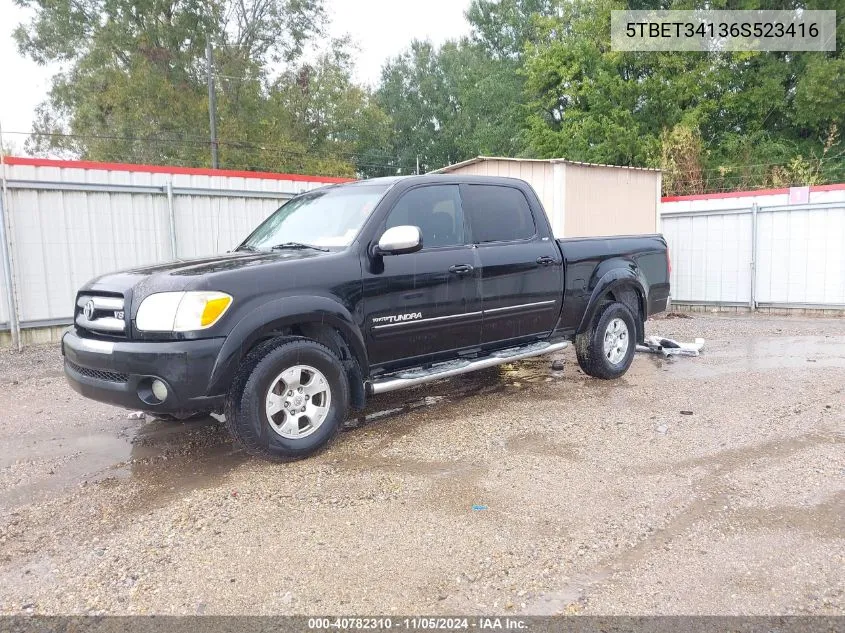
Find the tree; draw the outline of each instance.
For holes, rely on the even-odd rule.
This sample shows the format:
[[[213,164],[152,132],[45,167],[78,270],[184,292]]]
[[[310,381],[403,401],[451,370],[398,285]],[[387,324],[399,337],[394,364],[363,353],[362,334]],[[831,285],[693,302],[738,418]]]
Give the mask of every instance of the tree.
[[[624,3],[611,0],[560,1],[557,15],[541,20],[538,39],[524,56],[528,109],[526,137],[530,150],[541,156],[626,165],[660,166],[669,171],[664,182],[676,192],[768,186],[844,177],[843,150],[838,134],[845,120],[839,85],[845,80],[842,53],[622,53],[609,48],[610,10],[626,8]],[[671,8],[703,8],[705,3],[676,0],[666,3]],[[743,2],[723,2],[733,8],[757,8],[758,3],[750,0]],[[841,51],[843,33],[840,27],[837,50]],[[822,2],[806,2],[805,8],[815,8]],[[845,2],[837,0],[839,11],[845,10]],[[793,8],[793,3],[785,1],[783,8]]]
[[[218,131],[222,166],[252,169],[300,169],[352,175],[357,171],[352,155],[384,126],[384,115],[373,110],[369,93],[352,84],[346,41],[332,43],[339,53],[323,57],[311,68],[301,61],[304,46],[322,34],[326,18],[322,0],[175,0],[15,0],[35,10],[33,22],[19,27],[15,34],[20,51],[39,62],[63,61],[67,69],[55,77],[47,101],[40,106],[30,150],[63,152],[95,160],[207,165],[210,159],[205,56],[206,42],[213,44],[218,88]],[[283,109],[300,104],[305,110],[288,112]],[[351,123],[360,115],[367,128]],[[300,80],[307,75],[312,78],[304,85]]]
[[[418,157],[422,168],[427,171],[480,154],[514,154],[522,148],[519,139],[522,115],[520,108],[521,82],[505,63],[489,58],[479,45],[464,40],[459,42],[448,42],[438,49],[429,42],[414,41],[409,50],[389,61],[384,68],[378,94],[378,104],[392,116],[392,150],[398,157],[402,173],[413,173]]]
[[[496,59],[520,60],[528,44],[536,43],[540,36],[542,19],[554,15],[557,9],[555,0],[473,0],[467,12],[467,18],[472,28],[471,39],[478,44],[487,54]]]
[[[414,172],[418,158],[425,171],[479,155],[519,156],[526,153],[524,133],[526,118],[523,76],[521,70],[524,51],[537,42],[542,18],[555,14],[555,0],[473,0],[466,14],[472,28],[468,37],[447,42],[438,48],[427,42],[416,41],[404,52],[384,65],[377,101],[393,120],[393,151],[398,157],[402,173]]]
[[[376,106],[370,93],[352,82],[353,65],[347,42],[342,40],[337,42],[313,64],[303,64],[284,73],[270,86],[270,98],[265,107],[265,118],[269,125],[264,133],[271,138],[284,137],[299,149],[301,161],[313,163],[312,171],[353,176],[357,173],[365,176],[380,175],[391,175],[389,161],[383,152],[388,143],[389,121],[384,112]]]
[[[845,16],[845,0],[472,0],[467,13],[471,32],[439,47],[418,40],[384,65],[380,84],[374,94],[352,81],[352,49],[348,40],[330,42],[317,58],[303,56],[323,31],[326,18],[322,0],[14,0],[35,10],[35,19],[15,32],[20,50],[37,61],[64,63],[41,109],[29,150],[69,153],[91,159],[205,165],[209,162],[205,46],[210,40],[215,54],[221,163],[225,166],[370,176],[415,172],[418,160],[424,172],[478,155],[549,157],[613,164],[663,167],[672,193],[845,180],[845,102],[841,97],[845,76],[845,27],[839,26],[835,53],[624,53],[610,49],[610,11],[625,8],[832,8]]]
[[[409,49],[387,63],[382,71],[381,83],[377,95],[379,105],[392,116],[392,147],[399,159],[398,169],[403,173],[414,173],[418,156],[425,166],[446,164],[456,154],[452,137],[442,133],[444,126],[453,113],[454,97],[446,86],[437,50],[430,42],[414,41]]]

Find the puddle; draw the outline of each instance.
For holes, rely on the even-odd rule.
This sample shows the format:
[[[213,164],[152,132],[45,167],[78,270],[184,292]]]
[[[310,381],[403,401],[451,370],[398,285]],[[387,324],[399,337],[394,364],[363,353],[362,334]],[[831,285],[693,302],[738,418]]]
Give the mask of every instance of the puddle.
[[[50,495],[87,481],[99,481],[109,476],[111,468],[131,457],[132,443],[127,437],[101,433],[73,436],[58,436],[30,443],[6,442],[0,453],[0,475],[6,484],[0,492],[0,507],[8,508],[31,502],[42,500]]]
[[[439,406],[475,396],[496,394],[511,389],[520,389],[529,384],[540,384],[561,379],[565,375],[565,371],[553,371],[551,367],[552,357],[540,357],[502,365],[425,384],[409,389],[396,391],[369,397],[366,409],[356,415],[350,416],[346,423],[346,430],[357,429],[377,421],[405,414],[418,409]]]
[[[10,509],[23,504],[42,501],[65,490],[94,483],[136,479],[170,489],[188,489],[206,484],[246,459],[235,451],[229,438],[216,419],[206,418],[178,424],[151,419],[129,423],[106,419],[100,429],[93,431],[90,427],[68,428],[64,434],[42,439],[27,438],[5,443],[0,450],[0,507]]]
[[[163,497],[213,485],[250,457],[234,446],[222,425],[212,418],[176,423],[148,418],[136,421],[126,419],[124,411],[109,416],[90,420],[81,425],[61,428],[61,433],[45,439],[28,436],[6,442],[0,449],[0,507],[6,509],[28,503],[36,503],[78,486],[91,484],[116,485],[121,481],[143,483],[137,502],[143,506],[156,503]],[[565,372],[551,370],[552,357],[539,357],[487,369],[403,390],[372,397],[364,411],[349,418],[344,429],[348,432],[416,410],[460,405],[462,399],[491,395],[561,379]],[[419,464],[419,474],[453,476],[449,466]],[[527,438],[523,450],[543,450],[541,438]],[[496,398],[482,398],[481,403],[496,405]],[[391,468],[389,461],[373,467]],[[404,434],[410,429],[399,429]]]
[[[701,357],[678,357],[664,360],[656,355],[648,355],[670,370],[670,375],[682,378],[706,378],[741,372],[783,369],[814,369],[830,367],[845,368],[845,336],[799,336],[795,337],[759,338],[740,339],[732,342],[720,342],[704,350]]]
[[[691,469],[712,469],[716,474],[723,475],[737,470],[751,463],[760,460],[785,459],[795,454],[820,445],[837,444],[845,444],[845,435],[811,433],[791,438],[771,440],[758,444],[730,447],[718,452],[696,457],[687,458],[670,464],[671,469],[675,472]],[[638,472],[657,474],[665,472],[667,464],[659,463],[647,468],[643,468]]]
[[[193,490],[207,488],[220,484],[230,472],[253,458],[235,446],[222,425],[210,418],[207,427],[195,438],[170,431],[150,436],[135,444],[137,448],[133,453],[133,460],[122,468],[123,476],[144,485],[135,489],[133,503],[136,509],[144,511],[163,504],[169,498],[182,495]]]
[[[91,426],[62,429],[62,433],[43,439],[30,436],[9,439],[0,450],[0,508],[39,500],[85,482],[92,483],[108,479],[139,479],[163,494],[212,484],[249,458],[235,448],[225,431],[213,418],[176,424],[154,420],[126,421],[121,414]],[[779,369],[845,367],[845,336],[797,336],[738,339],[735,343],[719,341],[707,348],[701,358],[664,358],[653,355],[639,355],[627,378],[611,383],[570,380],[571,397],[576,398],[588,387],[588,397],[622,398],[624,388],[665,375],[675,378],[706,378],[733,373]],[[463,399],[494,395],[539,385],[559,383],[564,376],[573,376],[577,366],[569,354],[566,359],[566,371],[552,371],[553,356],[520,361],[370,398],[367,409],[349,418],[344,429],[348,432],[415,411],[460,405]],[[544,453],[552,450],[541,438],[528,436],[514,441],[513,450]],[[483,398],[479,402],[496,404],[496,398]]]

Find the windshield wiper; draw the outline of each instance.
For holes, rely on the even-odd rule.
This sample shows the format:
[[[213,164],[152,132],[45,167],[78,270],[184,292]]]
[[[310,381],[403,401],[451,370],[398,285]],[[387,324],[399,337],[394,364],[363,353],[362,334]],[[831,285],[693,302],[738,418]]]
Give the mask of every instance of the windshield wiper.
[[[235,249],[235,251],[236,251],[260,252],[258,251],[260,250],[250,245],[246,245],[244,244]]]
[[[297,249],[311,249],[320,251],[325,252],[330,252],[329,249],[303,243],[297,242],[287,242],[272,246],[270,250]]]

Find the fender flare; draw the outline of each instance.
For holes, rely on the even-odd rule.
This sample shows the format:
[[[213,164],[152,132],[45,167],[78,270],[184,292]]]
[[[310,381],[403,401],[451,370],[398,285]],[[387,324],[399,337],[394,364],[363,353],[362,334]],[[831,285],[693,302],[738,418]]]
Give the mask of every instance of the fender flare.
[[[239,321],[228,335],[219,353],[209,381],[209,393],[226,393],[241,361],[254,344],[274,331],[295,325],[312,324],[324,324],[338,329],[348,344],[364,375],[368,374],[369,369],[367,353],[362,333],[348,310],[334,298],[312,296],[292,296],[276,299],[261,305]]]
[[[604,273],[593,288],[587,307],[575,334],[580,334],[588,330],[601,303],[602,298],[609,292],[617,288],[628,287],[632,288],[637,294],[643,322],[647,319],[646,282],[640,270],[627,264],[625,267],[617,266]],[[638,331],[643,329],[642,324],[637,323],[638,339],[642,338],[644,332]]]

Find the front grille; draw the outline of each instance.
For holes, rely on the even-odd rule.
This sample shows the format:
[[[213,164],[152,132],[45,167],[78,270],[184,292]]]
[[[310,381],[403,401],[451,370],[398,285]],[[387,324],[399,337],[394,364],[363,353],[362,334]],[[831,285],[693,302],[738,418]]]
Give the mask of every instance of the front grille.
[[[66,365],[74,371],[84,376],[95,379],[117,383],[126,383],[129,377],[128,374],[106,371],[83,367],[66,359],[65,361]]]
[[[124,297],[116,294],[95,294],[88,292],[78,295],[75,310],[75,323],[78,329],[95,335],[122,338],[126,336],[126,323],[124,307]]]

